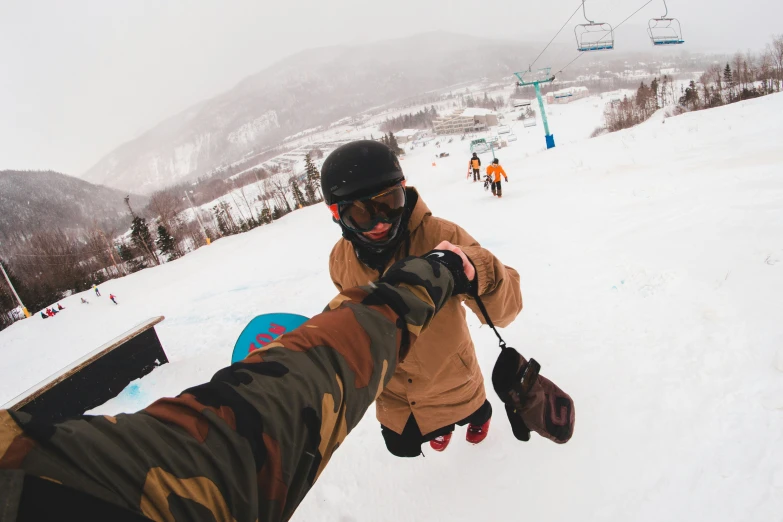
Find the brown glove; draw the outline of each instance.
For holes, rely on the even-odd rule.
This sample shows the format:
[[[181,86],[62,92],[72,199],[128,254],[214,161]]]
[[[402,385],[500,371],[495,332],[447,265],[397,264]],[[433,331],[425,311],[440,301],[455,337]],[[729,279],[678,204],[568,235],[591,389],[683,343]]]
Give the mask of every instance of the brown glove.
[[[494,389],[506,406],[506,411],[515,436],[519,440],[528,441],[530,430],[559,444],[566,443],[573,434],[575,419],[575,410],[572,398],[546,378],[538,374],[539,365],[534,359],[529,362],[513,348],[504,346],[493,369],[492,380]]]

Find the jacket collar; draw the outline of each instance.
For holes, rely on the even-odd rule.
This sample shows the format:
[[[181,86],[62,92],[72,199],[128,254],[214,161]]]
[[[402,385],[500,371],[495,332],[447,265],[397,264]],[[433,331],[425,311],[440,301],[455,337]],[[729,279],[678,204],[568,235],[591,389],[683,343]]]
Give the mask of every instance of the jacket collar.
[[[408,229],[411,233],[415,232],[422,224],[425,217],[431,216],[432,213],[426,204],[422,199],[416,188],[412,187],[409,187],[405,190],[408,192],[410,200],[410,193],[414,193],[417,200],[409,218]]]

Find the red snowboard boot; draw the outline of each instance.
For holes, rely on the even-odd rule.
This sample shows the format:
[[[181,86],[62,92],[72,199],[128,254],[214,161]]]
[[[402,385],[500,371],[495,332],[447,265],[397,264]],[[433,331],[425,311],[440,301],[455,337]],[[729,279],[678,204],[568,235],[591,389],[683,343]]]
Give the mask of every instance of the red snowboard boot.
[[[452,436],[452,432],[442,436],[437,437],[430,441],[430,445],[433,450],[440,452],[444,451],[448,445]]]
[[[479,426],[471,423],[468,426],[466,437],[467,442],[474,444],[477,444],[481,442],[486,438],[491,419],[488,419],[484,424]]]

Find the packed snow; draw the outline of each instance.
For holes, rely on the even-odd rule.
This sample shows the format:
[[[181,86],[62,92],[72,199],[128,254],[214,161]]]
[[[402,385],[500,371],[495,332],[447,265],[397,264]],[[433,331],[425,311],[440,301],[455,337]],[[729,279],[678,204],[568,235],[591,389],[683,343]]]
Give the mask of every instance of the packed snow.
[[[510,178],[499,201],[466,178],[469,140],[413,149],[402,162],[406,174],[435,214],[460,224],[504,262],[520,271],[525,310],[503,334],[510,344],[542,364],[542,372],[575,398],[577,416],[574,438],[562,447],[535,436],[528,444],[514,440],[498,399],[488,390],[495,412],[488,438],[478,446],[466,444],[462,427],[442,455],[424,447],[426,458],[398,459],[386,452],[372,408],[337,453],[293,519],[328,521],[404,520],[695,521],[778,520],[783,512],[783,225],[783,149],[781,142],[783,95],[778,95],[667,119],[660,114],[637,128],[587,140],[599,122],[603,101],[593,97],[549,108],[558,148],[545,152],[542,127],[513,129],[520,139],[496,152]],[[326,267],[330,248],[341,234],[324,207],[300,209],[269,226],[217,241],[181,259],[100,286],[103,298],[87,292],[64,299],[65,312],[45,321],[36,315],[0,332],[0,404],[123,331],[154,315],[167,316],[156,329],[171,361],[132,385],[93,413],[136,411],[155,399],[207,380],[230,360],[232,345],[244,325],[256,314],[280,311],[314,315],[335,295]],[[483,373],[488,381],[498,348],[492,332],[471,315],[469,319]],[[108,302],[108,293],[116,294],[119,305]],[[485,166],[493,157],[481,154]]]

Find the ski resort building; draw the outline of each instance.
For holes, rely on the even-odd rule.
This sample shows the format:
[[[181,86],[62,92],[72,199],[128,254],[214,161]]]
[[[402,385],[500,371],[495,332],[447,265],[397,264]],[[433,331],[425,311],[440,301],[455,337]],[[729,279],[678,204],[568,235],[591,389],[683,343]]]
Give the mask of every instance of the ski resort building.
[[[498,115],[493,111],[488,109],[476,108],[469,108],[456,111],[449,115],[437,118],[433,123],[434,129],[437,134],[462,134],[468,132],[474,132],[484,130],[490,127],[498,125]]]
[[[404,144],[415,140],[421,131],[422,130],[416,129],[404,129],[393,134],[399,144]]]
[[[546,97],[548,104],[565,104],[589,96],[589,91],[587,87],[579,86],[581,87],[571,87],[548,93]]]

